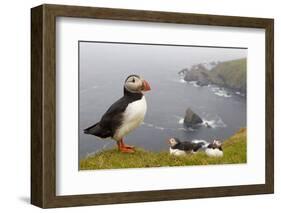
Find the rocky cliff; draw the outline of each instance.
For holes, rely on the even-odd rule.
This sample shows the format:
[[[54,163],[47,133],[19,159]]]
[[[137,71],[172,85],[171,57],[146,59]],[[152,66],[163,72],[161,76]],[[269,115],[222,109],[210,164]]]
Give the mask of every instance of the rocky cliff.
[[[182,69],[179,73],[184,76],[184,81],[196,81],[199,86],[205,86],[209,84],[216,84],[216,85],[240,91],[244,93],[246,92],[246,78],[247,62],[246,58],[242,58],[244,59],[239,59],[230,61],[220,62],[216,63],[211,69],[207,69],[203,64],[199,64],[195,65],[190,68],[186,68]]]

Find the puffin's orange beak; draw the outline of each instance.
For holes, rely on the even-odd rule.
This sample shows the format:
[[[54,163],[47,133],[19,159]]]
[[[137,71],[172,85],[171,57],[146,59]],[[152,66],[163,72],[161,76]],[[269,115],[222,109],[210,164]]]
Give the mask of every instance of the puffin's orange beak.
[[[151,90],[150,86],[146,80],[142,80],[142,91],[147,91]]]

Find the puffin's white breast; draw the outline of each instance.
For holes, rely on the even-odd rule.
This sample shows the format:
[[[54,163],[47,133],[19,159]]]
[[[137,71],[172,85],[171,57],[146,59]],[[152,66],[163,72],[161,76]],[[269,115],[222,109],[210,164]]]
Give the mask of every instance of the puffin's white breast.
[[[123,115],[123,121],[121,125],[116,131],[113,138],[116,140],[120,140],[120,139],[128,134],[142,123],[144,119],[146,113],[147,107],[145,96],[143,96],[140,100],[136,101],[133,102],[128,105]]]
[[[170,148],[170,155],[181,156],[187,155],[187,152],[183,151],[184,150],[174,149]]]
[[[223,151],[222,151],[218,149],[207,148],[205,151],[205,154],[206,152],[207,156],[212,157],[223,157]]]

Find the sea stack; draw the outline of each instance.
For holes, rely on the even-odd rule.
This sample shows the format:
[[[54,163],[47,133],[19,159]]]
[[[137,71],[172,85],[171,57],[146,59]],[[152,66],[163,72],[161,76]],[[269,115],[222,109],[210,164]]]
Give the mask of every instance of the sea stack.
[[[203,120],[195,113],[194,113],[189,107],[186,111],[184,119],[184,123],[186,127],[193,127],[203,123]]]

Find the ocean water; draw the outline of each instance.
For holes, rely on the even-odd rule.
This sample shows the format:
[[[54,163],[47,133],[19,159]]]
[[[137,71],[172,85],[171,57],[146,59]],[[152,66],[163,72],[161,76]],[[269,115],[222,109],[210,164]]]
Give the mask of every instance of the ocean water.
[[[123,84],[126,77],[130,74],[138,74],[148,81],[151,87],[151,91],[145,93],[147,104],[147,113],[141,126],[132,132],[125,139],[125,143],[148,150],[157,151],[168,150],[167,140],[172,137],[176,137],[182,140],[199,140],[212,141],[215,139],[224,140],[246,125],[246,100],[245,95],[236,91],[232,91],[212,85],[201,87],[197,86],[195,82],[185,82],[177,72],[186,66],[201,62],[196,49],[189,49],[185,50],[190,60],[181,59],[173,60],[170,51],[164,54],[166,50],[171,50],[161,47],[133,46],[127,45],[126,48],[116,45],[99,45],[90,43],[86,43],[80,46],[80,78],[79,109],[79,157],[80,159],[103,150],[116,146],[115,142],[109,139],[103,140],[91,135],[85,135],[82,130],[99,121],[102,115],[114,101],[118,100],[123,94]],[[194,129],[185,127],[183,121],[186,109],[189,107],[211,126],[211,129],[203,125],[199,128]],[[210,50],[206,51],[201,48],[201,52],[208,54],[210,58],[204,61],[208,61],[238,58],[244,56],[244,52],[234,54],[232,50],[226,51],[223,56],[227,58],[220,59],[222,54],[218,54],[220,58],[214,58],[214,54],[221,49],[210,48],[214,53]],[[192,52],[194,56],[194,60],[190,59]],[[156,55],[161,52],[158,57]]]

